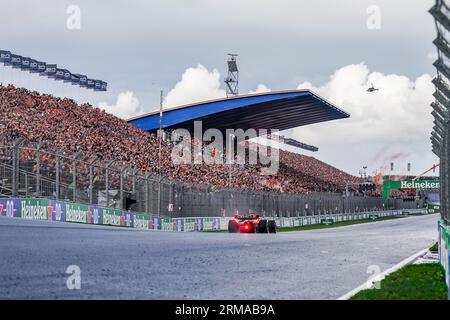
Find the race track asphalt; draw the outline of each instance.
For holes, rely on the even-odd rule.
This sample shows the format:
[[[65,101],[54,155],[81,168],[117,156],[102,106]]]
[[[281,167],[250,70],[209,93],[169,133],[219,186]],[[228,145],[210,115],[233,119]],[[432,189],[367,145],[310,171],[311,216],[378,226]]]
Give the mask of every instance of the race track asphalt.
[[[426,215],[330,229],[270,234],[184,233],[153,231],[141,231],[132,229],[40,221],[30,221],[12,218],[0,217],[0,299],[335,299],[365,282],[369,276],[368,270],[377,269],[383,271],[415,253],[433,244],[436,240],[438,215]],[[68,290],[66,283],[69,276],[66,271],[72,264],[80,267],[81,290]]]

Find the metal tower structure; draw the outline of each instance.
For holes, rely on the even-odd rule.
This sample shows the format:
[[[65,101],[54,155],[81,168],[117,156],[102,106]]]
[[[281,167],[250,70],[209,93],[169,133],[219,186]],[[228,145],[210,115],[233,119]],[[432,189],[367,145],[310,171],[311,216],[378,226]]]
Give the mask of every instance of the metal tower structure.
[[[239,55],[235,54],[228,54],[228,62],[227,60],[228,68],[228,74],[224,81],[226,85],[226,93],[227,97],[237,96],[239,93],[239,87],[238,89],[239,82],[239,71],[237,66],[236,57]]]
[[[432,114],[434,118],[434,126],[431,134],[432,148],[433,153],[440,159],[440,188],[441,210],[441,215],[446,224],[450,224],[450,205],[449,201],[450,183],[449,177],[450,169],[449,154],[450,148],[449,131],[450,113],[450,31],[450,9],[443,0],[436,0],[436,4],[429,12],[434,17],[437,31],[437,37],[433,42],[437,49],[438,54],[438,58],[433,64],[437,70],[437,76],[432,80],[436,90],[433,95],[435,100],[431,105],[433,109]]]

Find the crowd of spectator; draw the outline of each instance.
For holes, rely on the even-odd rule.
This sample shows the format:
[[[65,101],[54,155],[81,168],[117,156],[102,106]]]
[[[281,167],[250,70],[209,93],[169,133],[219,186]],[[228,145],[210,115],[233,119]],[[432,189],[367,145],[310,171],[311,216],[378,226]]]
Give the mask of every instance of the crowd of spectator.
[[[226,187],[229,183],[229,167],[225,164],[206,165],[202,164],[174,164],[171,160],[172,146],[170,142],[162,141],[155,135],[136,128],[125,121],[88,104],[77,105],[73,100],[30,91],[26,89],[0,85],[0,138],[12,140],[18,138],[37,143],[42,142],[54,149],[63,150],[63,155],[69,157],[79,153],[82,160],[105,164],[113,159],[116,164],[138,170],[147,174],[156,175],[160,173],[167,178],[194,184],[202,184]],[[262,165],[232,165],[232,187],[238,188],[267,191],[276,191],[301,194],[312,192],[327,191],[343,192],[348,184],[352,190],[360,180],[315,158],[295,153],[280,150],[280,164],[278,173],[270,177],[261,174],[264,169]],[[51,156],[41,161],[51,166]]]

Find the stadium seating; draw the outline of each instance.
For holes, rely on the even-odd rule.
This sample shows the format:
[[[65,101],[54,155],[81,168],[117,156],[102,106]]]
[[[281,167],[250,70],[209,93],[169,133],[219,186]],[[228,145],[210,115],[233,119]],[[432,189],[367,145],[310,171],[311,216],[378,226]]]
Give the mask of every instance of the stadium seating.
[[[159,140],[157,136],[140,130],[120,119],[88,104],[77,105],[72,99],[64,99],[19,88],[10,85],[4,86],[0,85],[0,138],[7,139],[23,138],[33,142],[45,142],[52,147],[64,149],[66,154],[82,153],[85,159],[96,158],[101,161],[114,160],[129,167],[154,175],[158,174],[159,156]],[[284,151],[280,151],[280,170],[276,176],[268,177],[261,175],[261,165],[233,165],[233,187],[245,189],[303,194],[318,191],[344,191],[347,182],[351,186],[359,182],[359,178],[348,174],[312,157]],[[228,165],[173,165],[170,155],[172,149],[170,143],[162,142],[161,171],[168,178],[195,184],[204,184],[228,186]]]

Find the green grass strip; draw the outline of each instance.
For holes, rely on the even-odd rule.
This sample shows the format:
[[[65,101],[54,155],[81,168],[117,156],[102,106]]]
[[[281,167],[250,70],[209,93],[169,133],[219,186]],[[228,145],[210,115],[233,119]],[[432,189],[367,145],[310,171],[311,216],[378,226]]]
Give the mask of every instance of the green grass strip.
[[[445,271],[439,263],[409,265],[387,276],[380,284],[380,289],[373,288],[361,291],[351,298],[351,300],[447,300],[447,286],[445,282]]]
[[[351,225],[359,224],[368,223],[379,221],[390,220],[403,218],[406,216],[389,216],[387,217],[381,217],[374,220],[369,218],[365,219],[357,220],[351,220],[335,222],[335,223],[327,225],[317,224],[300,226],[292,227],[279,227],[278,226],[277,231],[281,232],[300,231],[310,230],[323,229],[332,228]]]

